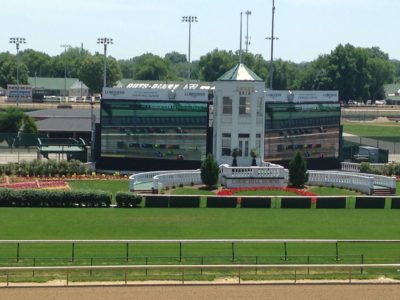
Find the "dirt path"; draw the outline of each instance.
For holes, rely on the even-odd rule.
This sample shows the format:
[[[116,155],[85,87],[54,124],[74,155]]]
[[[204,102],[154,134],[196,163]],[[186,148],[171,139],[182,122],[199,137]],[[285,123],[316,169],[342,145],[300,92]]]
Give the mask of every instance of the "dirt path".
[[[44,288],[40,287],[34,288],[0,288],[0,300],[17,300],[21,299],[34,300],[51,300],[55,299],[60,300],[89,300],[94,299],[99,300],[108,299],[117,300],[124,299],[157,300],[180,299],[188,299],[192,300],[203,299],[209,300],[214,299],[223,300],[228,299],[232,300],[239,299],[244,299],[248,300],[257,299],[294,299],[298,300],[307,299],[316,299],[320,300],[329,299],[336,299],[340,300],[353,299],[399,299],[400,289],[400,285],[396,284],[354,284],[350,285],[324,284],[302,284],[300,285],[272,285],[220,286],[140,286],[134,287],[130,286],[124,287],[56,287]]]

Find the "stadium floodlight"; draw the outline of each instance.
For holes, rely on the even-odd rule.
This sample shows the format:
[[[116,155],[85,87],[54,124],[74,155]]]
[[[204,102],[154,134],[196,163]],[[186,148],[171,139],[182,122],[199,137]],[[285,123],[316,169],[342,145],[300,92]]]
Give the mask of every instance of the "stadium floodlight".
[[[114,39],[105,37],[103,38],[98,38],[97,41],[98,44],[103,44],[104,46],[104,63],[103,80],[103,87],[106,87],[106,77],[107,59],[107,45],[112,44],[113,44],[113,40]]]
[[[20,66],[19,59],[19,48],[20,44],[26,44],[26,39],[22,37],[13,37],[9,39],[9,43],[14,44],[16,45],[17,55],[16,60],[17,58],[17,79],[16,77],[17,85],[17,103],[16,101],[17,106],[19,105],[20,97],[19,77],[19,64]]]
[[[275,4],[274,6],[275,1],[273,0],[272,3],[272,22],[271,37],[268,37],[265,39],[270,40],[271,40],[271,49],[270,68],[270,90],[274,89],[273,88],[273,56],[274,44],[274,40],[278,40],[279,38],[274,36],[274,22],[275,8]]]
[[[64,57],[65,61],[64,66],[64,96],[67,97],[67,92],[66,81],[67,65],[67,61],[66,57]],[[62,44],[64,45],[60,45],[60,47],[64,48],[64,54],[66,53],[67,49],[71,48],[71,46],[66,44]]]
[[[188,56],[188,83],[187,87],[189,90],[190,85],[191,69],[191,24],[194,22],[198,22],[197,16],[183,16],[182,18],[182,22],[185,22],[189,24],[189,37]]]
[[[246,53],[248,52],[248,48],[250,44],[249,27],[249,17],[252,13],[252,12],[248,10],[245,12],[246,16],[246,20],[247,24],[246,29],[246,36],[245,40],[246,48]]]

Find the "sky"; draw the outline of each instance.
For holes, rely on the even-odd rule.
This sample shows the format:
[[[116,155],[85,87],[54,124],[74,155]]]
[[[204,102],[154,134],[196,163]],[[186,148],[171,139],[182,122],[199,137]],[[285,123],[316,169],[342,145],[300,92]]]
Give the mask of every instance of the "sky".
[[[271,53],[270,42],[264,38],[271,36],[272,10],[272,0],[250,0],[244,1],[228,0],[64,0],[3,0],[0,6],[1,10],[0,52],[16,53],[15,45],[9,43],[9,37],[26,37],[27,44],[21,45],[21,49],[32,49],[46,53],[52,56],[59,55],[64,49],[60,45],[70,45],[74,47],[83,47],[91,52],[103,52],[103,47],[97,43],[97,38],[105,37],[113,38],[114,44],[108,47],[108,54],[118,59],[128,59],[146,53],[151,53],[162,56],[171,51],[188,54],[189,32],[189,24],[181,22],[182,16],[197,16],[198,22],[192,23],[191,38],[191,59],[195,60],[215,49],[237,51],[240,46],[240,12],[243,12],[243,50],[247,27],[246,11],[251,11],[248,28],[250,39],[249,51],[255,54],[260,54],[269,61]],[[389,55],[391,59],[400,59],[400,44],[398,40],[400,0],[275,0],[275,36],[279,38],[274,44],[274,57],[299,63],[313,60],[322,54],[328,54],[339,44],[350,44],[361,47],[378,47]]]

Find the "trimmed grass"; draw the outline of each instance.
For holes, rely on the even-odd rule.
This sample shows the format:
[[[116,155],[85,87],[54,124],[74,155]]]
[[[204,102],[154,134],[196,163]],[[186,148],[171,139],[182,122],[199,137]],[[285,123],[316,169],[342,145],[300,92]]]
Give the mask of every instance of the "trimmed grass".
[[[178,188],[167,191],[169,194],[174,195],[215,195],[215,192],[213,191],[208,190],[203,187],[185,187],[181,188]]]
[[[0,208],[1,239],[202,239],[234,238],[243,239],[261,238],[268,239],[310,238],[315,239],[398,239],[400,220],[398,210],[365,210],[345,209],[341,210],[291,209],[140,209],[98,209],[4,208]],[[397,259],[400,251],[400,244],[340,244],[341,254],[364,254],[366,260],[385,261]],[[75,257],[125,257],[125,245],[83,244],[76,243],[75,248]],[[34,245],[20,245],[20,257],[69,257],[71,253],[71,245],[32,244]],[[152,255],[159,256],[175,256],[179,254],[179,244],[149,244],[145,245],[130,245],[130,256]],[[231,255],[231,244],[184,244],[184,255]],[[288,249],[290,255],[334,255],[335,247],[331,244],[289,244]],[[237,255],[281,255],[283,251],[283,244],[264,245],[260,244],[237,244]],[[0,258],[15,257],[16,245],[0,245]]]
[[[129,185],[128,180],[120,179],[122,180],[74,180],[68,181],[69,186],[74,190],[88,190],[103,191],[111,193],[113,197],[113,201],[115,204],[115,196],[118,191],[127,192]]]
[[[316,194],[320,196],[338,196],[357,195],[363,195],[362,193],[345,189],[336,188],[332,187],[333,188],[327,187],[312,187],[308,190],[311,192]]]
[[[392,140],[395,138],[396,140],[400,139],[400,125],[374,124],[353,124],[345,123],[343,126],[343,132],[353,134],[358,136],[367,137],[384,140]]]

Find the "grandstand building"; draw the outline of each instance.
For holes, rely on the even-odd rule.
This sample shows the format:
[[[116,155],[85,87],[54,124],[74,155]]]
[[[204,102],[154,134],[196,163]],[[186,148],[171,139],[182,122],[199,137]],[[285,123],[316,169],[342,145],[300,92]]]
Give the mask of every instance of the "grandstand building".
[[[125,170],[136,170],[189,169],[198,168],[208,152],[212,153],[219,163],[232,163],[233,149],[238,155],[237,160],[238,166],[250,166],[255,154],[257,163],[268,161],[286,165],[293,155],[294,151],[301,151],[308,161],[311,168],[322,169],[330,169],[338,166],[341,136],[340,115],[340,107],[337,91],[266,91],[264,81],[243,64],[239,64],[212,83],[182,83],[146,82],[133,82],[124,88],[104,88],[100,112],[100,132],[96,134],[99,149],[96,164],[98,169]]]

